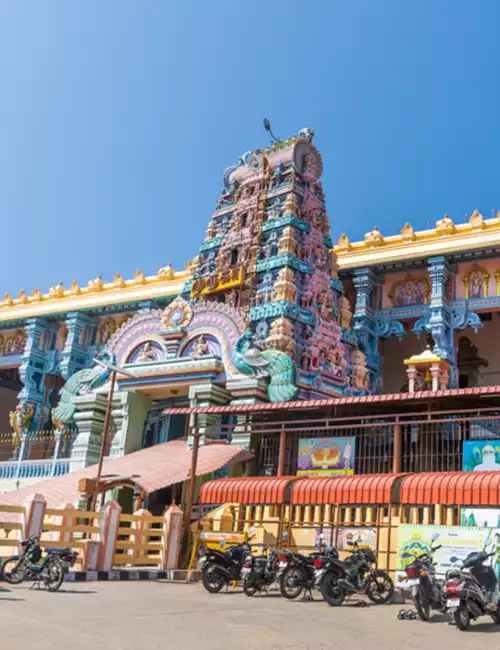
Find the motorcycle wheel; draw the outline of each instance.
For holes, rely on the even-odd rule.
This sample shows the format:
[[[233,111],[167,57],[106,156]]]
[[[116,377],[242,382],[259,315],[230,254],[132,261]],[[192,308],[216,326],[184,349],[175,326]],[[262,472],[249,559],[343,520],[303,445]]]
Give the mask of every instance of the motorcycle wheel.
[[[64,579],[65,571],[63,563],[56,557],[51,557],[43,570],[42,576],[46,587],[48,591],[53,592],[57,591],[61,586]]]
[[[394,585],[392,580],[387,573],[383,573],[372,577],[374,579],[370,581],[366,589],[366,593],[370,600],[375,604],[385,604],[391,601],[394,593]]]
[[[470,622],[470,617],[469,613],[467,609],[464,605],[460,605],[458,609],[454,612],[454,620],[455,624],[460,631],[465,631],[469,628]]]
[[[0,578],[3,578],[7,583],[15,585],[24,582],[26,575],[26,569],[24,559],[19,556],[14,556],[7,559],[2,565],[0,571]]]
[[[280,577],[280,590],[282,595],[286,598],[292,600],[298,597],[301,593],[303,588],[302,583],[303,577],[302,570],[296,567],[288,567]]]
[[[320,588],[322,596],[327,604],[334,607],[342,605],[346,597],[346,590],[338,584],[337,576],[333,574],[328,574],[323,580]]]
[[[249,581],[245,579],[243,583],[243,590],[246,595],[250,597],[254,596],[257,592],[258,590],[253,584],[249,583]]]
[[[500,605],[495,612],[493,612],[490,614],[492,619],[495,624],[500,624]]]
[[[424,588],[419,588],[417,593],[414,598],[414,603],[417,611],[421,619],[422,620],[427,622],[430,618],[430,603]]]
[[[210,593],[219,593],[222,589],[226,583],[225,576],[215,567],[209,565],[203,569],[202,574],[202,582],[205,589]]]

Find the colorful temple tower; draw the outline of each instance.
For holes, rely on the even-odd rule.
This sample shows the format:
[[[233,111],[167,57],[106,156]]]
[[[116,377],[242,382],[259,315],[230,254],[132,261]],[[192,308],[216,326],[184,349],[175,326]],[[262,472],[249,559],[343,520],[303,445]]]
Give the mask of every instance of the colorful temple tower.
[[[298,396],[302,399],[346,393],[357,394],[368,388],[364,354],[356,347],[356,338],[351,330],[351,310],[338,274],[330,236],[330,229],[321,182],[323,167],[321,156],[313,143],[313,129],[303,129],[294,137],[264,150],[249,151],[240,157],[237,165],[226,169],[223,175],[223,188],[204,240],[193,263],[190,296],[193,301],[201,298],[224,303],[240,311],[258,347],[263,350],[277,350],[290,356],[296,368]]]

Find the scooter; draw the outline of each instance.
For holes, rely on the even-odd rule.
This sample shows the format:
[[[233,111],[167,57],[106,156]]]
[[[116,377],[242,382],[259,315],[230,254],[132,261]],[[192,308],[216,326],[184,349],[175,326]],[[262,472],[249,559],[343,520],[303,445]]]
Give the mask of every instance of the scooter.
[[[405,587],[410,590],[413,601],[421,620],[426,621],[430,620],[430,609],[444,611],[446,606],[442,587],[442,584],[437,581],[435,568],[436,564],[433,561],[433,554],[442,547],[440,545],[433,547],[431,542],[431,547],[428,553],[423,553],[406,566],[406,582]],[[410,559],[412,556],[408,553],[403,553],[403,559]],[[438,539],[439,535],[437,533],[431,537],[433,543]]]
[[[483,615],[489,615],[495,623],[500,624],[500,608],[497,602],[487,599],[487,594],[493,594],[493,598],[497,598],[498,582],[493,568],[484,564],[488,558],[493,557],[496,553],[487,554],[484,550],[480,552],[470,553],[463,562],[461,569],[453,569],[447,572],[445,590],[447,599],[446,610],[452,615],[454,623],[460,631],[464,631],[468,629],[471,621],[476,619]],[[453,556],[450,561],[455,564],[459,559]]]

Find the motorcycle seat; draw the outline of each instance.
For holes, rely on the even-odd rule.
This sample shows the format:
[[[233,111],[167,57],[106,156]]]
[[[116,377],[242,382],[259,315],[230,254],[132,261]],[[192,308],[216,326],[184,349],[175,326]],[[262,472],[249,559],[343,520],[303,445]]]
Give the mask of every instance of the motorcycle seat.
[[[47,547],[46,546],[45,551],[48,555],[49,553],[55,555],[65,555],[69,553],[71,553],[71,549],[67,548],[55,547]]]

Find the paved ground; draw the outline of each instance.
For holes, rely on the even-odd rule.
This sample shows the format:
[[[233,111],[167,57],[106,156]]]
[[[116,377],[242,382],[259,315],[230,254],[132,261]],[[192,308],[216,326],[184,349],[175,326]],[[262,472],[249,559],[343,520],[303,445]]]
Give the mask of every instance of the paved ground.
[[[442,650],[449,647],[455,650],[486,650],[500,647],[500,626],[495,626],[484,619],[474,624],[470,631],[463,633],[443,622],[398,621],[396,617],[399,606],[357,608],[352,606],[332,609],[319,599],[314,602],[288,602],[274,594],[251,598],[238,591],[211,596],[199,586],[156,582],[68,584],[57,594],[29,590],[23,586],[6,589],[4,582],[0,587],[0,647],[9,650],[27,649],[48,650],[171,650],[219,650],[224,647],[233,650],[319,650],[349,648],[360,650],[408,650],[414,648],[429,650]]]

